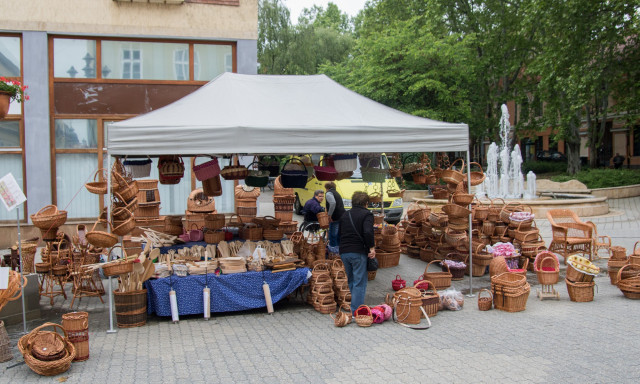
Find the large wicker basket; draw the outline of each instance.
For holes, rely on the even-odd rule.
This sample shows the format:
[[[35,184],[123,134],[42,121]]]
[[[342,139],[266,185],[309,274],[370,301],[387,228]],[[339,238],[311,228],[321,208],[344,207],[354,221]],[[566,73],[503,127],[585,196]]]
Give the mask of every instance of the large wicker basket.
[[[70,312],[62,315],[62,325],[66,332],[70,340],[74,345],[76,349],[76,356],[74,361],[83,361],[89,359],[89,341],[88,318],[89,314],[86,312]]]
[[[142,326],[146,324],[147,316],[147,290],[144,289],[139,291],[123,292],[114,291],[114,299],[116,310],[116,315],[117,327],[126,328]]]
[[[429,272],[428,270],[430,265],[439,262],[438,260],[434,260],[429,262],[425,268],[423,275],[424,279],[431,281],[436,289],[443,289],[447,288],[451,286],[451,281],[452,275],[447,266],[447,271]]]
[[[76,350],[73,344],[69,340],[67,333],[63,327],[54,323],[45,323],[27,334],[21,337],[18,343],[18,347],[23,357],[25,362],[30,369],[39,374],[45,376],[54,376],[67,371],[76,355]],[[53,332],[59,332],[60,329],[64,334],[63,340],[64,344],[64,351],[61,358],[50,361],[43,361],[36,358],[32,353],[34,339],[40,335],[52,332],[52,331],[42,331],[43,328],[51,327],[55,330]]]
[[[578,302],[588,302],[593,301],[594,297],[594,290],[595,282],[573,282],[565,278],[568,293],[571,301]]]

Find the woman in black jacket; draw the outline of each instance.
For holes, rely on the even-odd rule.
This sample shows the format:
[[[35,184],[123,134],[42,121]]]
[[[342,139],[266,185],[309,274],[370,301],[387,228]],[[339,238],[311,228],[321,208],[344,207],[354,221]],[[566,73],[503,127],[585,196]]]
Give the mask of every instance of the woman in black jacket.
[[[353,194],[352,199],[352,209],[341,216],[339,225],[340,253],[348,279],[348,283],[351,294],[351,311],[354,312],[360,305],[364,304],[368,276],[367,269],[367,257],[371,258],[375,258],[375,247],[373,226],[374,222],[373,214],[367,208],[369,197],[367,193],[359,191]]]

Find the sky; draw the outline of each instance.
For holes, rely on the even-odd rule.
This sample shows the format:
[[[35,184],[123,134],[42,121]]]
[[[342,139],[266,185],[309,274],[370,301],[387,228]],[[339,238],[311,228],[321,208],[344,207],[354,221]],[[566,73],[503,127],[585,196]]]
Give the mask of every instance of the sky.
[[[310,8],[314,5],[319,5],[326,9],[326,6],[331,0],[285,0],[284,2],[287,7],[290,10],[292,23],[296,24],[299,16],[304,8]],[[340,10],[352,17],[356,15],[359,11],[363,9],[367,0],[333,0],[332,2],[337,5]]]

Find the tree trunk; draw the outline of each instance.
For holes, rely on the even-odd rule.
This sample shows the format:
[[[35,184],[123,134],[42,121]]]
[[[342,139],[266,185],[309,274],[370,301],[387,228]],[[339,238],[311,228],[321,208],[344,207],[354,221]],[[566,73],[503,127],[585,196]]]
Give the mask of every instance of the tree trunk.
[[[576,118],[572,120],[569,124],[569,129],[570,131],[565,142],[566,152],[568,162],[567,167],[567,174],[574,175],[580,171],[581,166],[580,159],[580,147],[579,126],[578,122],[580,121],[578,111]]]

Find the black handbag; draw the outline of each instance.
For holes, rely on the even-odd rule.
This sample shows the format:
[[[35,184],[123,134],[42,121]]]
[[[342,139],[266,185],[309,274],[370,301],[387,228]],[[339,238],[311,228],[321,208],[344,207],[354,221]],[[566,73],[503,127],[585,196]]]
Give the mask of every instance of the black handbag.
[[[369,258],[368,256],[367,261],[367,270],[368,272],[373,271],[377,271],[378,267],[379,269],[379,264],[377,258]]]

